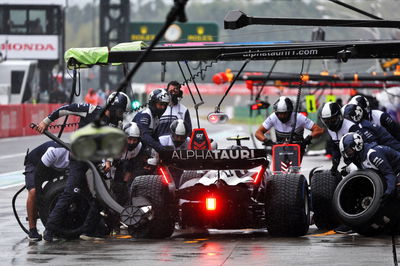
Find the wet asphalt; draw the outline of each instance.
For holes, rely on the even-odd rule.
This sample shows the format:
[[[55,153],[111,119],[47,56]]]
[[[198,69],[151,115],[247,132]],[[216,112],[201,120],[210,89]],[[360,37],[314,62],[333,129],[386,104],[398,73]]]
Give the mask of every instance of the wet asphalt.
[[[172,238],[160,240],[146,240],[134,239],[127,235],[119,235],[107,238],[103,241],[61,240],[51,243],[39,242],[31,243],[26,239],[26,235],[17,224],[11,206],[11,200],[13,196],[22,185],[0,189],[0,265],[32,265],[36,264],[55,265],[393,265],[392,236],[382,236],[370,238],[356,234],[346,235],[336,234],[332,231],[320,231],[313,225],[306,236],[294,238],[271,238],[266,230],[247,229],[243,230],[211,230],[204,232],[176,230]],[[0,163],[1,173],[22,170],[23,153],[27,146],[35,147],[42,142],[45,138],[39,136],[35,137],[4,139],[0,140],[1,152]],[[306,157],[301,170],[307,176],[312,167],[320,165],[328,168],[331,163],[322,156]],[[226,134],[234,135],[248,129],[224,125],[217,128],[214,133],[220,144],[229,144],[223,140]],[[23,223],[27,224],[25,220],[26,215],[25,206],[26,194],[24,190],[18,198],[16,203],[18,212]],[[43,226],[39,223],[39,230],[43,231]],[[0,176],[6,180],[7,174]],[[396,244],[400,244],[397,237]]]

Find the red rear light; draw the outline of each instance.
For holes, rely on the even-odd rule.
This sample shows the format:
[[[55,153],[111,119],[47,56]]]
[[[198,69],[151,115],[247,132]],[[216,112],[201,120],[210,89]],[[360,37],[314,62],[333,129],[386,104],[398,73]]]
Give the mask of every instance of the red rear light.
[[[217,201],[215,197],[207,197],[206,200],[206,210],[211,211],[215,211],[217,206]]]
[[[258,184],[260,181],[262,176],[264,175],[266,168],[265,166],[262,166],[260,170],[257,174],[255,178],[254,179],[254,184]]]
[[[171,179],[168,174],[166,170],[164,169],[162,168],[164,167],[161,167],[159,168],[161,173],[163,182],[168,185],[169,184],[171,183]]]

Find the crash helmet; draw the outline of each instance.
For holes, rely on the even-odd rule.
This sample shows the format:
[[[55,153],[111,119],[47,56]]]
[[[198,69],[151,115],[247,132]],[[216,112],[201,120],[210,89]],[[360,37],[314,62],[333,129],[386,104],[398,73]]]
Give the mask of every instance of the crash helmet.
[[[170,96],[166,90],[164,89],[156,89],[152,91],[149,96],[148,105],[153,115],[155,115],[159,117],[161,117],[165,110],[167,105],[170,101]],[[163,108],[157,108],[157,103],[164,103],[165,105],[165,107]]]
[[[110,104],[109,107],[110,114],[109,117],[109,121],[110,123],[116,125],[114,126],[118,126],[122,123],[123,119],[123,116],[124,112],[130,111],[131,107],[131,102],[129,98],[125,93],[121,92],[112,92],[107,99],[107,105]]]
[[[349,100],[349,104],[353,104],[357,105],[361,107],[363,111],[363,119],[368,119],[368,117],[370,113],[370,106],[369,102],[364,96],[360,95],[355,95],[357,96],[352,97],[350,101]]]
[[[185,122],[181,119],[177,119],[172,122],[170,126],[171,137],[173,142],[176,147],[178,147],[183,144],[186,140],[189,132],[188,133],[188,128]]]
[[[134,150],[139,144],[141,140],[140,130],[138,126],[135,122],[130,122],[123,127],[123,131],[127,134],[128,150]]]
[[[322,122],[329,130],[336,131],[340,129],[343,123],[343,116],[341,110],[340,105],[334,102],[326,102],[322,107],[320,111],[320,118]]]
[[[364,113],[363,109],[359,106],[355,104],[351,104],[349,103],[342,107],[342,111],[344,118],[348,119],[356,123],[359,123],[363,119]]]
[[[289,97],[282,96],[274,103],[273,107],[276,115],[281,122],[284,123],[288,122],[290,120],[294,107],[293,109],[293,104]]]
[[[353,159],[357,158],[358,155],[362,150],[364,146],[364,142],[360,134],[352,132],[345,134],[341,139],[339,143],[339,148],[341,153],[344,158]]]
[[[131,109],[131,102],[129,97],[123,92],[119,92],[110,106],[110,110],[115,109],[119,109],[124,111],[125,112],[129,112]],[[110,94],[107,99],[107,104],[108,104],[112,101],[113,97],[118,93],[116,92],[114,92]]]
[[[169,82],[167,86],[167,90],[170,95],[172,104],[175,105],[179,103],[179,102],[183,97],[183,93],[181,89],[181,84],[178,82],[174,80],[174,81]],[[174,87],[176,89],[170,89],[170,87]]]

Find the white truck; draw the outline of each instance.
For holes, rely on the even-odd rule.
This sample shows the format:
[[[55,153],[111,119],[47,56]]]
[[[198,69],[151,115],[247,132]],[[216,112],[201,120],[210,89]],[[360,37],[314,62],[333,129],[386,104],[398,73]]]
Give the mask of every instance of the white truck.
[[[38,64],[37,60],[7,60],[0,63],[0,104],[19,104],[28,102],[32,102],[32,99],[36,99],[39,89],[39,78]]]

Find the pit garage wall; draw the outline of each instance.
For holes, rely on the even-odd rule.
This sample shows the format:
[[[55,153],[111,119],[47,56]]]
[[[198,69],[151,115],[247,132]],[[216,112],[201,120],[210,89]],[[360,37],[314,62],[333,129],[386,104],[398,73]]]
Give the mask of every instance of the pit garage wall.
[[[49,114],[54,110],[63,105],[61,104],[15,104],[11,105],[0,105],[0,138],[34,135],[39,134],[33,130],[29,127],[30,123],[38,123]],[[70,116],[67,123],[73,123],[79,121],[79,117]],[[64,132],[69,132],[73,131],[77,128],[72,126],[64,128]],[[52,124],[62,124],[65,118],[61,118],[57,120]],[[56,128],[54,129],[50,129],[50,132],[54,133],[58,133],[60,129]]]

